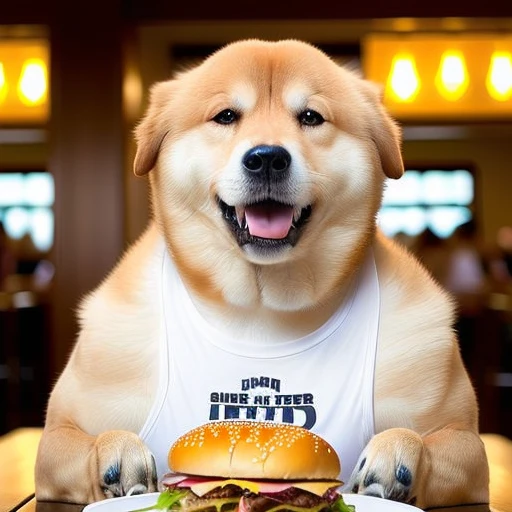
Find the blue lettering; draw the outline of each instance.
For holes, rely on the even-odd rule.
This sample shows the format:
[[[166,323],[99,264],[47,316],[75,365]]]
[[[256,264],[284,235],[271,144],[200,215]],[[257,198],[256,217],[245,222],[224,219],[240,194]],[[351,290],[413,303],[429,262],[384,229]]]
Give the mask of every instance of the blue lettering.
[[[211,405],[210,412],[209,420],[211,421],[215,420],[219,420],[219,405]]]
[[[280,381],[281,380],[272,378],[270,382],[270,385],[271,389],[276,390],[274,391],[280,392]]]

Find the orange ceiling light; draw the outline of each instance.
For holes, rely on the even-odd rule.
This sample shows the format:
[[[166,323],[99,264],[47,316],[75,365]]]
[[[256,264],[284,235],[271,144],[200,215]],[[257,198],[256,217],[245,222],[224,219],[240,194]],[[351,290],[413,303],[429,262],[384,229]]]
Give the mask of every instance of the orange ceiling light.
[[[469,84],[469,79],[465,62],[464,54],[460,51],[454,50],[448,50],[443,53],[435,79],[436,86],[440,94],[449,101],[457,101],[463,96],[467,89]]]
[[[480,33],[410,33],[378,33],[367,36],[362,42],[362,64],[365,77],[383,85],[385,90],[384,101],[393,115],[402,120],[492,120],[509,119],[512,114],[512,36],[500,34]],[[409,60],[409,72],[402,71],[402,78],[397,78],[396,65],[405,54]],[[414,80],[418,83],[414,93],[405,101],[396,91],[410,89]],[[411,80],[413,73],[416,79]]]
[[[5,75],[4,65],[1,61],[0,64],[0,103],[1,105],[4,101],[6,97],[7,93],[7,83]]]
[[[49,54],[48,41],[41,39],[8,39],[0,41],[0,123],[7,125],[26,125],[43,124],[47,122],[49,115],[49,79],[48,72]]]
[[[491,97],[498,101],[509,101],[512,97],[512,57],[511,52],[497,51],[492,54],[486,81],[487,89]]]
[[[397,54],[393,59],[390,71],[386,85],[386,95],[391,97],[398,102],[412,102],[417,95],[420,87],[420,83],[415,62],[414,57],[408,54]]]

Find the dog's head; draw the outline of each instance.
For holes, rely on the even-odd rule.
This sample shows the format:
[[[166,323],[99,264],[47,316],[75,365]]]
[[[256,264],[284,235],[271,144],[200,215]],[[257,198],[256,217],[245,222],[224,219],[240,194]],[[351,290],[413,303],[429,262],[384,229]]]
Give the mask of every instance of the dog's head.
[[[297,41],[266,42],[251,40],[231,44],[214,54],[199,66],[153,87],[148,111],[136,131],[138,146],[134,171],[139,176],[150,172],[154,211],[182,275],[202,295],[240,305],[261,301],[270,308],[291,309],[312,306],[329,293],[358,262],[373,235],[385,177],[398,178],[403,172],[398,129],[382,107],[378,88],[338,65],[316,48]]]

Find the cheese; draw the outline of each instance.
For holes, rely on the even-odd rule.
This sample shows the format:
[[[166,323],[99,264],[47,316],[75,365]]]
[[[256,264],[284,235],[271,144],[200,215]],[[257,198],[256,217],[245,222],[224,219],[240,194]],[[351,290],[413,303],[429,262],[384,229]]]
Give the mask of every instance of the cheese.
[[[259,488],[257,483],[249,481],[233,479],[227,479],[225,480],[219,480],[209,481],[195,484],[189,487],[197,496],[201,497],[209,492],[215,488],[219,487],[223,487],[230,484],[236,485],[240,487],[248,490],[255,493],[259,492]]]
[[[235,485],[254,493],[275,493],[283,491],[291,487],[298,488],[312,493],[319,496],[323,496],[328,489],[342,485],[342,482],[337,480],[327,481],[271,481],[241,480],[242,479],[227,479],[223,480],[214,480],[190,484],[190,488],[197,496],[201,497],[217,487],[223,487],[227,485]],[[187,486],[187,481],[185,480],[178,485],[181,486]]]

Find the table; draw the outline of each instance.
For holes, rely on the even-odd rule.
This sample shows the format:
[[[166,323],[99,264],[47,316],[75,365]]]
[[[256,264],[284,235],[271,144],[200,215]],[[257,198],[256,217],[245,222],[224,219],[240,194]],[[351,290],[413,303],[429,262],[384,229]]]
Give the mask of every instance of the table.
[[[82,506],[51,503],[36,503],[35,500],[32,500],[20,508],[14,510],[18,512],[81,512],[83,508]],[[491,512],[488,506],[464,506],[462,507],[451,507],[440,509],[430,509],[429,512]]]
[[[5,435],[0,438],[0,512],[81,512],[84,507],[80,505],[36,502],[33,494],[34,486],[33,471],[41,429],[25,428],[15,430]],[[491,499],[491,507],[485,506],[467,506],[432,509],[428,512],[512,512],[512,441],[501,436],[493,434],[483,434],[482,438],[485,444],[489,460],[491,481],[490,485]]]
[[[33,475],[37,448],[41,434],[41,429],[35,428],[25,428],[15,430],[0,437],[0,512],[9,512],[32,495],[34,491],[34,477]]]

